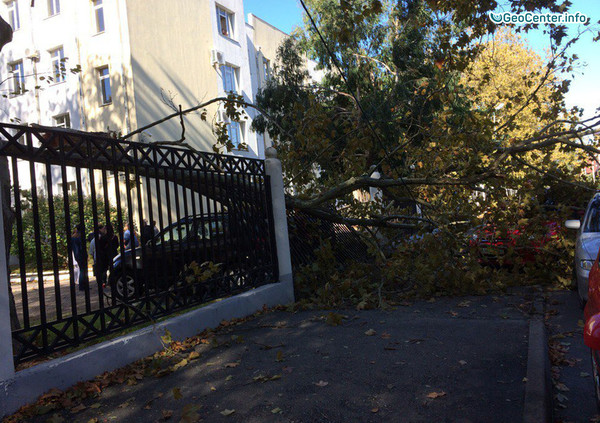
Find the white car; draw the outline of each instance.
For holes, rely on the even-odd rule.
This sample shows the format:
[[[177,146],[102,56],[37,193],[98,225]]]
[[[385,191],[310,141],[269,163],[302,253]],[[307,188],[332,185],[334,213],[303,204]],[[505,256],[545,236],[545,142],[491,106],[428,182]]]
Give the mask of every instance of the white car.
[[[588,284],[589,272],[598,254],[600,247],[600,193],[596,193],[589,202],[584,216],[582,221],[576,220],[567,220],[564,226],[570,229],[578,229],[577,233],[574,268],[574,278],[576,283],[581,306],[583,307],[587,301],[588,297]]]

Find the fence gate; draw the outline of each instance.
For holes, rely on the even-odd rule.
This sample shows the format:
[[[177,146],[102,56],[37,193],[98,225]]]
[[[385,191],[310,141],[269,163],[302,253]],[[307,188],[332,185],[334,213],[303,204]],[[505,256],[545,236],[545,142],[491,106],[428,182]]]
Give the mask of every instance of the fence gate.
[[[15,364],[86,342],[125,328],[277,280],[277,264],[269,183],[263,161],[118,140],[78,131],[0,124],[0,165],[8,169],[11,187],[11,211],[4,221],[13,227],[9,253],[19,259],[10,272],[11,319]]]

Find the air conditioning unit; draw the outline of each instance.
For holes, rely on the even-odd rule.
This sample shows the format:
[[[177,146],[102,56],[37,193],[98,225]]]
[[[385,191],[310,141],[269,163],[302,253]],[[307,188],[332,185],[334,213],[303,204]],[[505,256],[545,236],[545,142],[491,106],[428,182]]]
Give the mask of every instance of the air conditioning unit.
[[[225,64],[224,56],[223,52],[214,49],[212,50],[211,51],[211,61],[214,67],[215,66],[220,66]]]

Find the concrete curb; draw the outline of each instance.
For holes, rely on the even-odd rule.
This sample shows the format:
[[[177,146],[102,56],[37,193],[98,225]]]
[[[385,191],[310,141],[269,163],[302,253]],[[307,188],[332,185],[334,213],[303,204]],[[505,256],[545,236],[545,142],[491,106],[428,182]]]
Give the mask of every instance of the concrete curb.
[[[530,320],[529,329],[529,335],[527,367],[524,404],[523,423],[552,423],[552,389],[548,348],[548,340],[545,325],[542,316],[536,315]]]
[[[81,350],[18,372],[12,378],[0,382],[0,417],[14,412],[23,405],[33,402],[41,395],[53,388],[57,388],[63,390],[81,381],[91,380],[105,372],[119,368],[161,350],[163,346],[160,338],[169,330],[173,340],[181,340],[199,333],[207,328],[218,326],[222,320],[245,317],[252,314],[266,306],[270,307],[293,302],[293,290],[290,297],[290,282],[283,281],[278,283],[270,284],[212,304],[129,334]]]

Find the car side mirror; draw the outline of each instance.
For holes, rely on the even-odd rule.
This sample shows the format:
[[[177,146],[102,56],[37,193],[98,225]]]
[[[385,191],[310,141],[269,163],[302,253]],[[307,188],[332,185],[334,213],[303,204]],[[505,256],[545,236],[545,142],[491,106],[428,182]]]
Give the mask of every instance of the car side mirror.
[[[590,348],[594,350],[600,350],[600,314],[595,314],[588,319],[585,326],[584,331],[584,343]]]
[[[582,223],[578,220],[574,219],[572,220],[567,220],[565,223],[565,227],[569,229],[574,229],[576,230],[580,228],[581,224]]]

